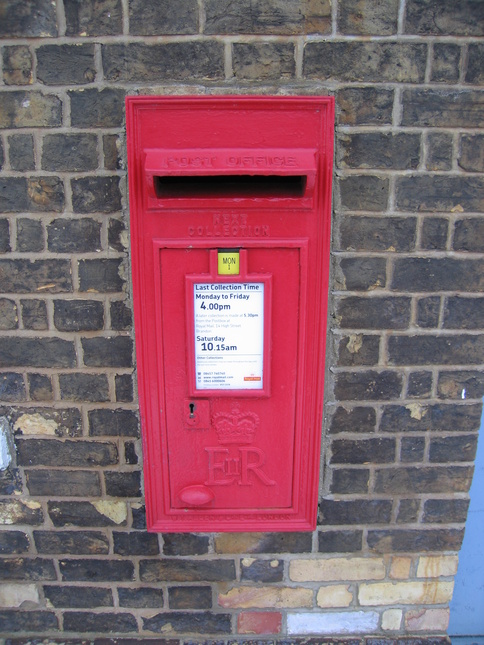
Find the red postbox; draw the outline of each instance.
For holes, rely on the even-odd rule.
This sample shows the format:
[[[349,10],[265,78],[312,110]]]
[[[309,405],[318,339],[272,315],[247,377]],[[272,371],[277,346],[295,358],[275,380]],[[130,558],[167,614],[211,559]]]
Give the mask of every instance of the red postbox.
[[[143,440],[148,529],[154,531],[294,531],[315,529],[318,493],[330,235],[334,102],[330,97],[127,97],[127,129],[133,289],[139,394]]]

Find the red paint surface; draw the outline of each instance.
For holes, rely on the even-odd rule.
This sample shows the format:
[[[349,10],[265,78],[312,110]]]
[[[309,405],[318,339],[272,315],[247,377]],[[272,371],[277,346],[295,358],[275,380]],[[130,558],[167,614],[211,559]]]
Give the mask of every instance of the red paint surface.
[[[316,523],[328,283],[333,137],[333,100],[329,98],[171,97],[128,97],[127,102],[128,146],[133,281],[138,377],[143,438],[148,529],[156,531],[281,531],[312,530]],[[227,283],[264,284],[263,377],[247,375],[247,381],[260,379],[260,389],[196,389],[193,288],[195,284],[220,285]],[[218,276],[216,262],[219,249],[239,249],[241,267],[239,276]]]

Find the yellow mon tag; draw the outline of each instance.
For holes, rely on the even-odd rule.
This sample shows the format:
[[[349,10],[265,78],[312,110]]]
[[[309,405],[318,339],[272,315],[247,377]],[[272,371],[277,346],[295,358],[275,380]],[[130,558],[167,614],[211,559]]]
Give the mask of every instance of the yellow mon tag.
[[[239,275],[239,251],[218,251],[218,275]]]

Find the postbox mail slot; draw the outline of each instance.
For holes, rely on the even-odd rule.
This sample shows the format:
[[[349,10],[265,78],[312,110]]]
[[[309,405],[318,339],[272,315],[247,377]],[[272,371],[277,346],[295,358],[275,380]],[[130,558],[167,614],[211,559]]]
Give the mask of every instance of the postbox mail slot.
[[[311,203],[314,190],[316,170],[316,151],[311,149],[214,149],[202,150],[198,149],[158,150],[146,150],[145,170],[151,206],[160,207],[160,202],[175,200],[178,206],[181,199],[196,200],[199,207],[200,200],[217,199],[233,201],[243,199],[252,200],[256,199],[259,205],[265,200],[292,199],[300,206],[306,207]]]

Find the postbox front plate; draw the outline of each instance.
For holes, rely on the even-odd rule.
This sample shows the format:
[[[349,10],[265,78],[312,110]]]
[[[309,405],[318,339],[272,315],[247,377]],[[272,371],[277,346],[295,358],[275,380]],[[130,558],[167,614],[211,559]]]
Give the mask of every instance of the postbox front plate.
[[[325,97],[258,98],[244,97],[128,97],[127,102],[128,150],[133,290],[148,529],[155,531],[290,531],[315,529],[317,508],[329,258],[333,124],[333,100]]]

